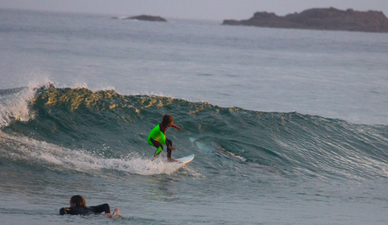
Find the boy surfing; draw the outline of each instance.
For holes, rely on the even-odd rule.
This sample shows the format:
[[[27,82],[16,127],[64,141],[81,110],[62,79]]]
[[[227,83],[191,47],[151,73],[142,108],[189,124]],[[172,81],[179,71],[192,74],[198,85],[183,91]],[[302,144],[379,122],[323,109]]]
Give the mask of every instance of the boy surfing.
[[[149,135],[147,140],[149,144],[157,148],[154,155],[154,158],[158,156],[162,151],[163,149],[163,145],[167,145],[167,157],[168,161],[173,162],[177,162],[177,160],[176,160],[171,157],[171,152],[177,150],[175,149],[177,148],[173,147],[172,141],[166,138],[166,132],[168,127],[173,127],[181,131],[180,127],[173,124],[173,116],[169,115],[164,115],[161,123],[159,123],[156,127],[152,129]]]

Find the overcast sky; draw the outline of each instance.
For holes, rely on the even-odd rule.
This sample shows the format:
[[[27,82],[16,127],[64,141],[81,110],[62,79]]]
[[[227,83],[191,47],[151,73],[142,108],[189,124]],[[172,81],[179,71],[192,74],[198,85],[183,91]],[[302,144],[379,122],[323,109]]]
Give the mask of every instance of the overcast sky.
[[[197,19],[214,20],[235,19],[247,19],[253,16],[254,12],[262,11],[273,12],[281,16],[291,13],[298,12],[311,8],[321,8],[334,7],[343,10],[350,8],[360,11],[374,10],[383,11],[386,16],[388,15],[388,0],[0,0],[0,8],[13,9],[27,9],[48,11],[71,12],[81,12],[103,14],[107,14],[117,16],[133,16],[143,14],[168,18]]]

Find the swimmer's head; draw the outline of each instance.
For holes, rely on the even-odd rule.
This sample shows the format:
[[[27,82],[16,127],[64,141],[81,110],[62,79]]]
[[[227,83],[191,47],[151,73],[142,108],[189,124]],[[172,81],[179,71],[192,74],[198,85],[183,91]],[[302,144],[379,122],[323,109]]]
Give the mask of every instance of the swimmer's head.
[[[71,197],[70,202],[70,206],[73,207],[77,206],[86,207],[86,203],[83,197],[79,195],[75,195]]]

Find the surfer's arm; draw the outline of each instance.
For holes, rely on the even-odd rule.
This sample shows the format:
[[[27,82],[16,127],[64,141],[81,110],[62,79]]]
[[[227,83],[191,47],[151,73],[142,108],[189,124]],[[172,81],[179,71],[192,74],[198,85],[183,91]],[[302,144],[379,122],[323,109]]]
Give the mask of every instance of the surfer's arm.
[[[176,124],[171,124],[171,127],[173,127],[179,130],[181,130],[181,128],[180,127],[175,125]]]

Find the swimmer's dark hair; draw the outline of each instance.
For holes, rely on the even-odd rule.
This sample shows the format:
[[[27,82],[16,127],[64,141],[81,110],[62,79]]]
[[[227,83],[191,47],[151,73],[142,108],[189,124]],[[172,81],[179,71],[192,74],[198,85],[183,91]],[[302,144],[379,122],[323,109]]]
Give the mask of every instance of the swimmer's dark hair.
[[[169,125],[173,124],[173,116],[169,115],[168,116],[167,114],[163,116],[162,123],[164,126],[171,126]]]
[[[86,207],[86,203],[83,197],[79,195],[75,195],[71,197],[70,201],[70,205],[77,206]]]

